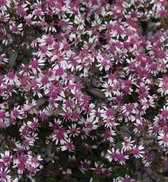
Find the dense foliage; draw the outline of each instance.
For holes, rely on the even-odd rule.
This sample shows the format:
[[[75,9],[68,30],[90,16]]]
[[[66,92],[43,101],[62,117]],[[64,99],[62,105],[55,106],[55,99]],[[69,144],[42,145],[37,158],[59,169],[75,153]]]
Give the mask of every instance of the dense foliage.
[[[166,0],[52,0],[0,0],[0,138],[1,142],[0,149],[0,182],[35,181],[61,182],[70,180],[72,182],[96,182],[111,181],[115,182],[156,181],[166,181],[165,175],[168,169],[167,163],[168,143],[168,41]]]

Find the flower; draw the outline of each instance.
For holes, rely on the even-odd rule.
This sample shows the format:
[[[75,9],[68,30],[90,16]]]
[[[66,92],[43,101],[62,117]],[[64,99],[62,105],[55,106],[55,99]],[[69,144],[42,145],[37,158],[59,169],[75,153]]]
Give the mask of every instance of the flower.
[[[11,178],[9,174],[10,170],[9,172],[8,168],[2,169],[4,168],[0,168],[0,180],[3,182],[7,182],[11,180]]]
[[[125,151],[131,151],[133,147],[133,143],[136,141],[132,140],[131,142],[131,137],[127,138],[129,137],[125,137],[123,142],[122,143],[122,150]]]
[[[152,163],[154,159],[153,159],[152,155],[149,155],[149,154],[145,156],[143,160],[143,164],[144,163],[146,167],[149,167]]]
[[[8,58],[6,58],[5,54],[1,54],[0,57],[0,64],[6,64],[8,62]]]
[[[158,84],[159,87],[158,92],[162,94],[162,95],[166,95],[168,92],[168,77],[162,77],[164,78],[160,78],[159,81],[159,86]]]
[[[86,172],[85,181],[94,180],[100,177],[104,182],[109,180],[130,182],[137,181],[126,175],[127,171],[122,168],[130,169],[137,173],[137,166],[131,163],[132,157],[141,162],[142,168],[151,165],[153,172],[158,171],[156,165],[157,161],[153,159],[153,154],[157,155],[159,161],[163,163],[164,155],[168,153],[168,128],[167,124],[168,112],[168,96],[168,78],[167,74],[168,62],[167,40],[168,32],[165,28],[166,10],[168,3],[164,0],[153,0],[149,2],[145,0],[132,0],[128,1],[118,0],[87,0],[83,1],[73,0],[20,1],[16,0],[0,0],[0,43],[0,86],[0,128],[1,132],[0,175],[0,181],[11,181],[34,180],[34,176],[41,173],[43,163],[46,170],[52,172],[57,164],[55,174],[50,173],[55,178],[60,177],[62,173],[68,180],[71,176],[75,179],[79,178]],[[125,177],[117,176],[119,171],[113,170],[113,163],[123,171]],[[52,161],[53,165],[47,165]]]
[[[123,152],[118,150],[118,148],[115,152],[113,148],[112,147],[112,151],[108,150],[107,152],[108,152],[106,156],[106,157],[111,163],[112,160],[116,161],[120,164],[122,165],[125,164],[125,160],[128,159],[128,156],[123,154]]]
[[[168,134],[163,132],[162,130],[160,133],[159,131],[158,141],[159,139],[159,145],[162,145],[167,148],[168,146]]]
[[[72,152],[73,150],[74,152],[75,147],[73,143],[69,140],[67,141],[66,141],[64,145],[61,146],[61,150],[63,151],[67,150]]]
[[[144,156],[143,157],[144,151],[144,147],[142,145],[138,146],[134,145],[136,146],[133,146],[132,152],[135,158],[143,158]]]
[[[22,34],[21,33],[23,29],[23,24],[15,25],[17,24],[13,23],[9,26],[11,28],[9,29],[13,32],[12,33],[18,34]]]

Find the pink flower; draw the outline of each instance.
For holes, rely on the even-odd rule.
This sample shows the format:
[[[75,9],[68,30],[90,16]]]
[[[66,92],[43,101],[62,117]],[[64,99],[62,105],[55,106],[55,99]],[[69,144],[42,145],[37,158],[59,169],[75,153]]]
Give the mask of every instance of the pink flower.
[[[162,77],[164,78],[160,78],[159,81],[159,86],[158,84],[159,87],[158,92],[162,94],[162,95],[166,95],[168,92],[168,77]]]
[[[17,7],[17,14],[18,12],[19,16],[24,17],[28,14],[25,12],[29,9],[25,7],[28,5],[26,4],[22,5],[21,5]]]
[[[106,157],[111,163],[112,160],[116,161],[120,164],[122,165],[125,164],[125,160],[128,159],[128,156],[123,154],[123,152],[118,150],[118,148],[115,152],[114,150],[113,148],[111,152],[109,149]]]
[[[159,131],[158,141],[159,139],[159,145],[162,145],[167,148],[168,146],[168,133],[164,133],[162,130],[160,133]]]
[[[65,144],[61,146],[61,150],[63,151],[67,150],[72,152],[73,150],[74,152],[75,147],[73,143],[71,142],[70,141],[69,139],[68,142],[67,140]]]
[[[12,33],[17,34],[21,34],[21,33],[23,29],[23,24],[21,24],[17,25],[13,23],[13,24],[10,25],[10,31],[11,29]]]
[[[0,180],[3,182],[8,182],[10,180],[10,176],[9,175],[8,176],[9,172],[8,168],[2,169],[1,167],[0,172]]]
[[[136,146],[133,146],[133,148],[132,152],[135,158],[143,158],[144,151],[144,147],[142,145],[138,146],[134,145]]]
[[[128,137],[125,137],[123,142],[122,143],[122,150],[125,151],[131,151],[133,147],[133,143],[136,141],[132,140],[131,142],[131,137],[127,138]]]

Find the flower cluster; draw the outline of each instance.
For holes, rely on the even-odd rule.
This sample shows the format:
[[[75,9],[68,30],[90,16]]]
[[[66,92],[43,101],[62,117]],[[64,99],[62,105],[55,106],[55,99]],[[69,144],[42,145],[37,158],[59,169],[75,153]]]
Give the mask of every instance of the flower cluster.
[[[166,26],[167,4],[166,0],[111,0],[87,0],[83,1],[73,0],[36,0],[32,1],[0,0],[0,128],[5,144],[0,149],[0,182],[15,182],[22,178],[37,179],[45,179],[51,176],[55,179],[61,179],[62,174],[65,179],[95,181],[113,180],[114,182],[143,180],[143,176],[139,177],[137,171],[144,173],[144,168],[148,179],[152,178],[148,171],[152,166],[164,164],[165,158],[168,152],[168,127],[167,123],[168,113],[168,78],[167,74],[168,64],[168,31],[165,30]],[[161,179],[162,175],[156,166],[157,178]]]

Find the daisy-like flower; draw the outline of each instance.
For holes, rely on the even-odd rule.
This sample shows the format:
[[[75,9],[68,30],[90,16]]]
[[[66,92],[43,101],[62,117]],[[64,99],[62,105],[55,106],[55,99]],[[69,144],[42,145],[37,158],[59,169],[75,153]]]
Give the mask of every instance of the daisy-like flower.
[[[22,23],[18,25],[14,24],[13,22],[9,27],[12,32],[13,33],[17,34],[21,34],[23,29],[23,24]]]
[[[155,125],[154,126],[150,126],[148,132],[150,136],[154,136],[157,137],[157,136],[160,131],[161,130],[159,126]]]
[[[68,60],[68,69],[72,70],[70,71],[74,71],[77,70],[75,71],[80,70],[78,71],[82,70],[82,66],[81,63],[82,61],[80,57],[75,56],[73,59],[73,57]]]
[[[57,32],[57,29],[55,27],[55,23],[53,22],[49,22],[51,23],[45,24],[44,28],[43,28],[46,33],[53,32]]]
[[[38,52],[33,53],[34,55],[39,57],[41,61],[42,60],[46,60],[48,58],[52,58],[53,53],[52,52],[53,48],[52,47],[44,46],[39,46],[39,48]]]
[[[94,165],[95,167],[91,169],[97,174],[101,174],[103,171],[103,164],[101,164],[97,162],[95,162]]]
[[[17,119],[15,118],[22,119],[23,110],[19,108],[21,107],[18,106],[16,108],[15,106],[11,112],[11,117]]]
[[[47,120],[48,118],[51,114],[48,108],[40,110],[39,109],[38,116],[39,118],[43,121]]]
[[[26,167],[27,156],[26,156],[23,154],[21,154],[18,158],[14,159],[13,163],[14,163],[13,167],[16,168],[17,168],[19,174],[23,174],[23,172]]]
[[[105,83],[102,85],[103,87],[102,91],[104,92],[106,97],[112,97],[112,95],[113,87],[109,84],[107,82],[103,82]]]
[[[55,79],[58,80],[61,78],[63,78],[65,75],[65,68],[57,65],[53,68],[55,75]]]
[[[3,82],[4,80],[5,84],[13,85],[16,84],[18,88],[20,86],[20,82],[17,76],[14,72],[8,72],[4,77]]]
[[[5,12],[7,9],[8,8],[11,6],[11,0],[0,0],[0,10],[3,12]]]
[[[51,78],[50,78],[46,75],[39,75],[38,82],[38,84],[39,82],[42,90],[43,88],[45,95],[49,94],[49,90]]]
[[[89,132],[93,130],[96,130],[98,126],[98,122],[97,124],[96,120],[93,119],[95,118],[87,118],[86,120],[84,119],[79,122],[82,124],[83,124],[83,130],[87,136],[88,134],[89,136]]]
[[[28,14],[27,13],[26,11],[29,9],[25,6],[27,6],[26,2],[24,5],[21,5],[17,7],[17,12],[20,17],[24,17]],[[28,1],[27,0],[27,2],[28,2]]]
[[[75,137],[79,135],[80,134],[80,130],[82,130],[78,127],[77,126],[76,122],[75,124],[73,124],[70,126],[68,126],[69,130],[67,132],[70,137]]]
[[[40,155],[36,156],[28,155],[28,158],[26,162],[27,164],[35,168],[36,168],[41,165],[40,164],[39,162],[43,160],[42,159]]]
[[[104,176],[110,176],[112,172],[112,170],[109,166],[109,168],[105,168],[101,169],[104,171],[102,171]]]
[[[63,151],[67,150],[68,151],[72,151],[70,152],[74,151],[75,147],[73,143],[74,142],[69,141],[71,140],[69,139],[65,142],[66,143],[61,146],[61,150]]]
[[[34,72],[32,73],[36,75],[39,74],[41,71],[41,66],[42,68],[45,64],[43,63],[45,63],[45,59],[36,59],[34,58],[31,62],[31,63],[29,67],[31,70],[31,72]]]
[[[145,156],[143,160],[142,160],[145,166],[148,167],[150,166],[154,159],[153,159],[152,155],[148,154],[149,155]]]
[[[128,120],[133,121],[135,120],[135,114],[137,113],[137,109],[136,106],[137,108],[137,103],[128,103],[130,104],[126,104],[122,106],[121,110],[125,120],[128,121]]]
[[[5,13],[7,12],[1,11],[0,16],[0,20],[3,20],[3,22],[8,22],[10,18],[9,14]],[[5,31],[5,30],[4,29],[4,31]]]
[[[1,54],[0,57],[0,64],[4,65],[5,64],[8,62],[8,58],[5,57],[5,54]]]
[[[160,94],[161,92],[162,97],[163,95],[167,95],[168,93],[168,77],[165,76],[165,77],[159,79],[159,86],[158,84],[159,89],[157,90]]]
[[[137,158],[143,158],[144,156],[144,152],[145,154],[144,149],[144,148],[141,144],[140,146],[134,145],[136,146],[133,146],[132,152],[134,157]]]
[[[111,68],[112,64],[112,63],[109,57],[105,55],[100,56],[102,55],[100,55],[97,57],[99,65],[98,63],[97,66],[101,72],[104,68],[105,71],[107,71]]]
[[[60,144],[65,144],[68,137],[66,130],[62,127],[59,128],[55,130],[54,129],[54,133],[51,135],[52,140],[56,143],[54,144],[58,144],[60,141]]]
[[[54,48],[54,44],[55,42],[53,37],[49,35],[43,35],[39,40],[39,46],[47,46],[47,48],[55,49]]]
[[[33,11],[32,14],[34,15],[37,20],[38,17],[41,21],[42,20],[44,19],[42,18],[44,14],[44,12],[42,8],[42,2],[38,0],[37,0],[35,4],[34,2],[32,7]]]
[[[27,99],[26,102],[23,106],[23,109],[24,113],[27,112],[25,113],[30,113],[31,114],[36,113],[36,108],[35,108],[37,105],[37,101],[33,99],[32,100],[30,103]]]
[[[124,165],[126,160],[129,159],[128,155],[123,154],[123,152],[118,150],[117,148],[115,160],[121,165]]]
[[[136,141],[132,140],[131,142],[131,137],[127,138],[129,137],[125,137],[124,140],[124,142],[122,142],[122,150],[125,151],[131,151],[133,147],[133,143]]]
[[[161,110],[161,116],[160,114],[161,118],[166,119],[168,118],[168,106],[165,106],[165,104]]]
[[[104,109],[102,109],[101,113],[101,117],[102,117],[105,124],[105,127],[109,128],[113,128],[117,126],[118,125],[119,125],[116,121],[114,117],[113,109],[104,107]]]
[[[42,95],[40,89],[41,91],[41,86],[40,88],[41,85],[37,83],[34,84],[33,82],[32,85],[33,96],[38,96],[38,98],[42,98]]]
[[[168,133],[164,133],[162,130],[160,133],[159,131],[158,141],[159,139],[159,145],[163,146],[164,147],[168,148]]]
[[[124,94],[131,94],[133,91],[132,87],[131,89],[132,81],[133,80],[124,80],[122,87],[122,90]]]
[[[25,22],[26,20],[26,25],[30,26],[35,24],[36,23],[33,19],[33,15],[32,14],[28,14],[30,15],[24,16]]]
[[[113,160],[117,162],[122,165],[125,164],[125,160],[128,159],[128,155],[123,154],[123,153],[121,150],[120,152],[118,148],[115,152],[114,148],[112,148],[111,152],[109,149],[107,154],[106,157],[110,162]]]
[[[0,161],[4,163],[5,165],[5,166],[10,164],[12,161],[13,156],[11,155],[9,151],[5,151],[5,152],[0,154],[1,156],[1,157]]]
[[[10,172],[8,168],[2,169],[4,168],[0,168],[0,181],[3,182],[7,182],[11,181],[11,176],[9,175],[9,171]]]
[[[5,120],[5,118],[9,117],[9,113],[7,112],[4,111],[6,110],[0,110],[0,121]]]
[[[110,77],[109,79],[102,84],[102,87],[105,87],[101,90],[104,91],[106,97],[109,98],[107,97],[111,98],[113,96],[111,95],[120,96],[122,95],[121,90],[121,81],[117,79],[112,80]]]
[[[72,173],[71,169],[67,169],[67,170],[62,172],[63,175],[67,178],[69,178]]]
[[[102,135],[104,141],[110,141],[112,144],[114,141],[114,136],[116,136],[116,134],[114,130],[110,129],[106,129],[104,133]]]
[[[120,35],[123,40],[126,35],[124,32],[124,30],[122,26],[123,25],[115,24],[114,27],[114,29],[116,33],[112,34],[112,36],[117,37],[115,38],[119,39]],[[115,34],[116,34],[116,35],[115,36]]]
[[[138,116],[136,116],[135,119],[136,122],[134,123],[135,127],[133,131],[136,133],[141,133],[144,129],[144,125],[145,127],[144,122],[146,121],[142,118]]]
[[[31,71],[30,66],[31,65],[25,65],[23,64],[21,65],[22,69],[20,72],[21,75],[26,76],[30,76]]]
[[[108,108],[104,107],[105,108],[101,110],[101,116],[103,119],[104,120],[108,118],[112,118],[114,114],[114,112],[112,108]]]
[[[92,105],[90,105],[91,107],[89,108],[90,110],[90,114],[89,112],[90,116],[91,117],[95,118],[96,121],[98,121],[101,115],[102,110],[100,109],[102,108],[94,109],[96,108],[90,108],[92,107]],[[95,106],[93,104],[93,106],[93,107]]]
[[[114,128],[120,124],[118,123],[117,123],[114,117],[110,118],[106,118],[108,119],[104,120],[105,126],[106,127],[111,129]]]
[[[83,174],[86,173],[84,172],[90,169],[90,167],[91,161],[85,159],[84,161],[81,161],[81,164],[80,169]]]
[[[146,98],[140,99],[140,101],[143,106],[142,108],[145,110],[149,108],[150,107],[154,107],[155,106],[154,99],[152,96],[148,96],[148,98]]]
[[[24,139],[22,143],[24,148],[24,149],[29,150],[31,146],[35,145],[34,144],[34,141],[32,141],[32,138],[30,138],[26,137],[25,141]]]

